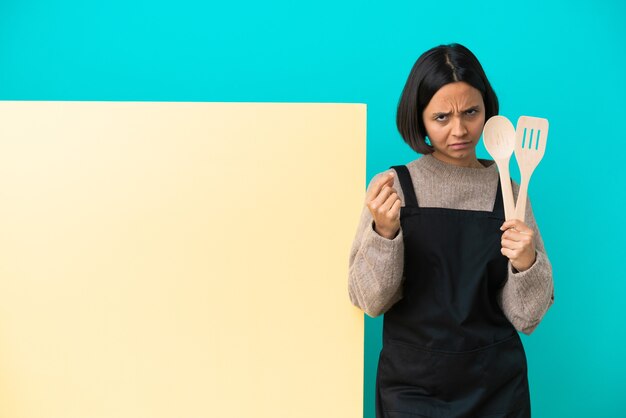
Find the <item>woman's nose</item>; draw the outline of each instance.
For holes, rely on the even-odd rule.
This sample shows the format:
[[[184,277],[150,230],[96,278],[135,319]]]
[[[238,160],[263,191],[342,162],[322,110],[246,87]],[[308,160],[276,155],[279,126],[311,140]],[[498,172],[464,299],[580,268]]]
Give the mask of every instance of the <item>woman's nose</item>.
[[[462,119],[462,118],[458,117],[460,118],[455,118],[453,119],[453,123],[452,134],[455,136],[460,137],[464,136],[468,132]]]

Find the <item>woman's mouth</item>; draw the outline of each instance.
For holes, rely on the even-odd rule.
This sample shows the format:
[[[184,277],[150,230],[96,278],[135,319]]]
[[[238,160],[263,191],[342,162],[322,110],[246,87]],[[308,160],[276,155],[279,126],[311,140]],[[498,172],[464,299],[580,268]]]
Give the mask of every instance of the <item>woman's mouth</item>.
[[[459,143],[451,144],[450,147],[455,150],[459,150],[468,148],[471,144],[471,142],[462,142],[464,143]]]

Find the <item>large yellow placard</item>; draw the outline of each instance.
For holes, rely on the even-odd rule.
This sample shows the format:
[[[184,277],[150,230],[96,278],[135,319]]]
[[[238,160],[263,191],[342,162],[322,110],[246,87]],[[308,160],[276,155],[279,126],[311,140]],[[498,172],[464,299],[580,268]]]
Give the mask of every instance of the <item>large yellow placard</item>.
[[[84,102],[0,102],[0,418],[315,417],[357,418],[362,416],[363,314],[350,305],[347,290],[348,253],[364,198],[366,106],[345,104]]]

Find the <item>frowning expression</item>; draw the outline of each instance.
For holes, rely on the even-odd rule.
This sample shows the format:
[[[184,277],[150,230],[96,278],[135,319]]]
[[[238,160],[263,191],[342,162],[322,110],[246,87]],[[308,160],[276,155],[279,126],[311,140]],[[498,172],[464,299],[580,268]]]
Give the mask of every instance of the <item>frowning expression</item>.
[[[475,148],[481,136],[485,121],[485,108],[481,92],[465,82],[453,82],[443,86],[435,93],[424,110],[422,116],[427,135],[434,149],[433,155],[442,161],[456,165],[469,166],[476,162]]]

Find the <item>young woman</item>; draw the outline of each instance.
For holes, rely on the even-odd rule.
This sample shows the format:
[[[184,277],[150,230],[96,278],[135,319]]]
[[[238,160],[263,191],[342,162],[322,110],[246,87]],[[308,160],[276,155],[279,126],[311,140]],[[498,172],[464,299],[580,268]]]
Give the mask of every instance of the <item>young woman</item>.
[[[516,219],[505,222],[499,176],[494,160],[477,159],[475,149],[487,119],[498,113],[498,100],[478,60],[468,49],[456,43],[433,48],[421,55],[411,70],[398,105],[397,125],[402,138],[422,157],[376,175],[368,186],[365,204],[350,255],[349,293],[351,302],[373,317],[384,313],[383,345],[378,362],[376,412],[378,418],[439,417],[496,418],[530,417],[530,401],[525,353],[517,330],[530,335],[554,301],[552,269],[528,201],[524,222]],[[519,186],[513,181],[515,200]]]

